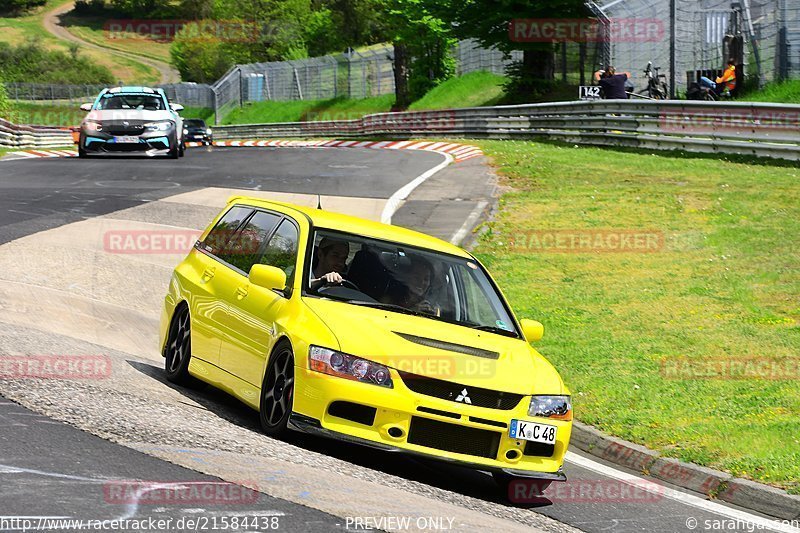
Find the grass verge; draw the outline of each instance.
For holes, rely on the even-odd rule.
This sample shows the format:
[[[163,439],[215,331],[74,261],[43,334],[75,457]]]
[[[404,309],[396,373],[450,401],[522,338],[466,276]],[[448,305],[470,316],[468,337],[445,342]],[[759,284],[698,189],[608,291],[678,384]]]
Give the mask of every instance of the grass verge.
[[[477,143],[495,160],[508,191],[501,198],[498,215],[479,240],[476,252],[498,279],[519,316],[542,320],[548,332],[538,348],[555,364],[572,390],[577,418],[614,434],[660,451],[665,455],[717,468],[800,493],[800,268],[800,170],[788,164],[771,164],[522,142],[482,141]],[[620,236],[625,231],[663,235],[663,245],[648,253],[608,253],[594,245],[577,253],[552,253],[544,239],[548,231],[560,231],[564,238],[583,233]],[[763,372],[741,379],[732,366],[749,360],[753,364],[777,364]]]
[[[49,0],[45,5],[23,16],[15,17],[0,17],[0,41],[16,44],[31,39],[39,40],[47,49],[69,53],[69,42],[58,39],[44,28],[43,21],[46,13],[68,2],[70,0]],[[92,60],[95,64],[107,67],[113,73],[115,78],[124,82],[148,85],[158,83],[160,76],[157,70],[153,68],[128,58],[111,55],[106,51],[91,49],[81,46],[78,53]],[[88,84],[93,80],[86,80]]]
[[[744,101],[800,104],[800,80],[789,80],[789,81],[770,83],[761,89],[757,91],[746,94],[740,99]]]

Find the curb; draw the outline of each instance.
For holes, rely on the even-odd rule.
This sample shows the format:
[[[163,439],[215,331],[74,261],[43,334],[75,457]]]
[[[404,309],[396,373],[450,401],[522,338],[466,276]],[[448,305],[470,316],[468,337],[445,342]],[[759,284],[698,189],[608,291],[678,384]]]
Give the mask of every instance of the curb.
[[[705,495],[709,499],[716,499],[783,520],[793,520],[800,519],[800,496],[792,495],[783,490],[749,480],[734,477],[727,473],[674,459],[662,457],[659,453],[644,447],[609,435],[591,426],[575,420],[573,424],[571,444],[583,451],[610,462]]]
[[[360,148],[398,150],[418,150],[434,152],[452,156],[456,163],[482,156],[483,152],[477,147],[469,144],[427,141],[360,141],[327,139],[308,141],[310,140],[283,140],[273,139],[271,140],[222,140],[213,142],[213,146],[228,147],[291,147],[314,148]],[[186,146],[194,146],[200,143],[190,143]]]

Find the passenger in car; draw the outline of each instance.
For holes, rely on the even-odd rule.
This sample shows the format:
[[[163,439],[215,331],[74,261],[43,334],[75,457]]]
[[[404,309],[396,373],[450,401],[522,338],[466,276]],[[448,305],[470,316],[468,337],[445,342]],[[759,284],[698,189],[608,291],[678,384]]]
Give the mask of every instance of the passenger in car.
[[[428,294],[434,275],[434,269],[429,261],[419,255],[410,255],[410,267],[407,272],[407,283],[393,284],[381,300],[382,302],[401,306],[411,310],[438,316],[440,312],[438,306],[434,306],[428,299]]]
[[[309,285],[312,290],[317,290],[325,285],[340,284],[345,280],[343,276],[347,270],[346,262],[349,255],[349,244],[347,241],[324,237],[317,246],[316,258],[312,265],[310,276]]]

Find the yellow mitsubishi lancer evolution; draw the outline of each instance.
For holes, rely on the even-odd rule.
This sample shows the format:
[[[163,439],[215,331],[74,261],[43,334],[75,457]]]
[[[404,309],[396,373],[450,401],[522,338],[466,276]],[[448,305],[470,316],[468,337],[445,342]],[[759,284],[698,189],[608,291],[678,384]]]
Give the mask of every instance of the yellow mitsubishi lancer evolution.
[[[493,473],[500,484],[524,477],[544,488],[551,482],[566,480],[561,469],[572,429],[571,395],[554,367],[528,344],[543,337],[542,324],[529,320],[517,320],[490,275],[471,254],[444,241],[413,231],[340,214],[254,198],[233,197],[172,275],[161,319],[159,339],[168,380],[182,385],[200,380],[229,393],[259,412],[264,433],[277,437],[290,429],[445,461]]]

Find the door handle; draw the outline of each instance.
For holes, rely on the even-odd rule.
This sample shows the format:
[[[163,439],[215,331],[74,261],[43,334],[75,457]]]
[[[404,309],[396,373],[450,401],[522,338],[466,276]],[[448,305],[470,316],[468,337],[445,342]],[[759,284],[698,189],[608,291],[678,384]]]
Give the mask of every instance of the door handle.
[[[248,286],[241,286],[236,289],[236,294],[238,299],[242,299],[248,295]]]
[[[209,281],[215,276],[216,268],[217,267],[209,267],[204,270],[204,271],[202,275],[202,278],[204,282],[208,282]]]

